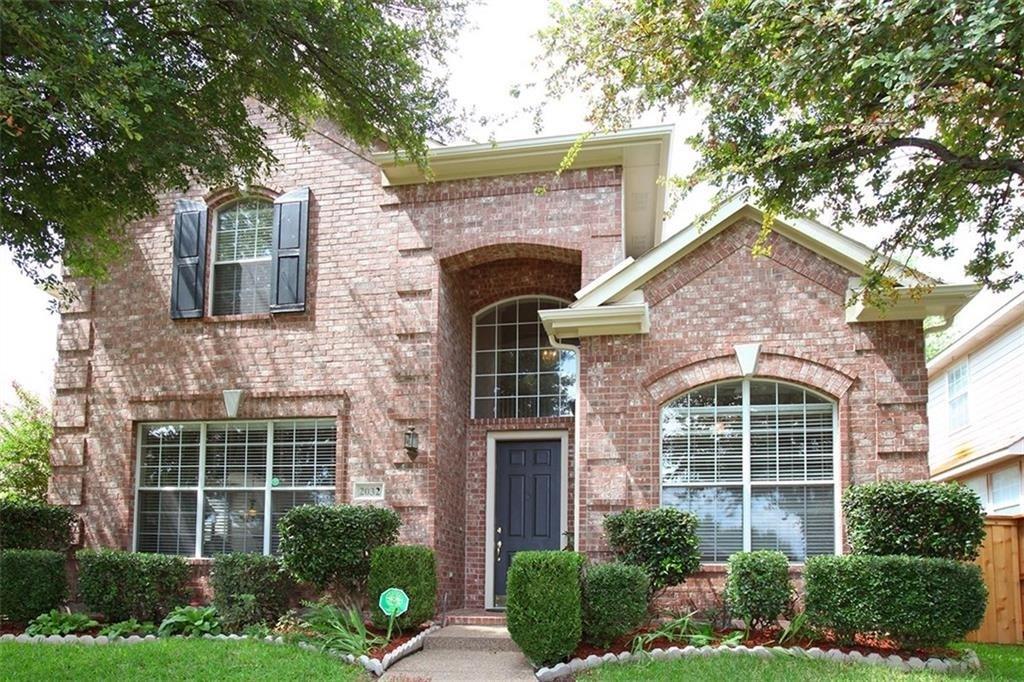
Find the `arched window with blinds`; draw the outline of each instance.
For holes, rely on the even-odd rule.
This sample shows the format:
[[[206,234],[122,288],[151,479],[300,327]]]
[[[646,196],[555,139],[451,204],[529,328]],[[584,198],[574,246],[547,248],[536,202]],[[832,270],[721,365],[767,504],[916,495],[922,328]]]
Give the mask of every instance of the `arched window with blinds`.
[[[703,561],[722,562],[736,551],[769,549],[782,551],[795,563],[815,555],[837,553],[837,428],[835,403],[812,391],[792,384],[758,379],[745,379],[717,383],[695,389],[669,402],[661,412],[661,504],[693,512],[698,517]]]

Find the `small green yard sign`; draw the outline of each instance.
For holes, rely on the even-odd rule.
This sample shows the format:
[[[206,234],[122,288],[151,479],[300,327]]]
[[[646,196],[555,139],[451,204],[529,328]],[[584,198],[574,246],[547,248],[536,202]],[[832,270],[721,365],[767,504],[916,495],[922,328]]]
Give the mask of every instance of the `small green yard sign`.
[[[407,594],[399,588],[393,587],[385,590],[381,593],[379,600],[379,606],[385,615],[392,619],[402,615],[408,610],[409,602],[409,598]]]

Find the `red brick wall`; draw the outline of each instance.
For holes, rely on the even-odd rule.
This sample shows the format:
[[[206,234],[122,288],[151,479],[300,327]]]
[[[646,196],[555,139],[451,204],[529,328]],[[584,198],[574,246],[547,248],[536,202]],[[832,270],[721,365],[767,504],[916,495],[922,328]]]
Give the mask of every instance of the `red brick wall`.
[[[608,555],[600,527],[605,514],[629,507],[649,507],[659,504],[660,409],[670,399],[698,385],[740,375],[734,344],[758,342],[762,345],[756,374],[811,386],[838,400],[842,485],[888,478],[923,478],[927,476],[926,376],[921,322],[846,324],[843,301],[850,273],[778,234],[773,235],[771,258],[753,258],[750,248],[759,228],[751,222],[728,228],[697,250],[652,279],[643,289],[651,308],[651,329],[648,335],[583,339],[579,417],[581,421],[578,468],[581,479],[582,549],[596,557]],[[714,572],[697,578],[673,597],[677,604],[694,595],[705,600],[708,581],[718,582]]]
[[[476,308],[510,296],[547,292],[566,297],[580,285],[582,268],[592,278],[621,258],[621,171],[613,168],[495,178],[392,189],[381,188],[380,170],[330,126],[298,143],[266,123],[270,143],[282,164],[259,183],[268,196],[309,185],[311,192],[306,312],[171,321],[169,312],[173,204],[178,195],[161,199],[158,216],[129,225],[125,256],[102,285],[79,283],[83,296],[63,314],[59,335],[51,499],[71,506],[85,518],[85,545],[131,548],[134,493],[135,425],[142,420],[224,419],[221,391],[232,387],[245,390],[238,418],[337,416],[339,424],[337,500],[349,501],[354,480],[384,481],[387,503],[403,515],[402,541],[437,546],[442,585],[452,607],[461,606],[466,547],[466,505],[484,502],[465,498],[466,465],[484,457],[467,443],[470,317]],[[419,458],[410,463],[402,447],[402,432],[411,424],[421,433]],[[186,197],[221,203],[236,195],[230,190],[195,188]],[[533,191],[544,183],[547,193]]]

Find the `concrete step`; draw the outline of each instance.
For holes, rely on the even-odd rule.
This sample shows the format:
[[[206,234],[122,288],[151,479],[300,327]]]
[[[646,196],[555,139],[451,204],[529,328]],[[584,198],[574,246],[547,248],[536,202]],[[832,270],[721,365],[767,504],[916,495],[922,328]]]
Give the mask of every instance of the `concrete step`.
[[[506,623],[506,617],[504,612],[498,611],[487,611],[480,609],[460,609],[447,614],[446,624],[451,625],[495,625],[504,626]]]
[[[449,650],[503,652],[519,652],[518,648],[510,636],[506,627],[497,625],[450,625],[427,636],[424,642],[424,650]]]
[[[477,651],[456,651],[435,649],[418,652],[399,661],[384,674],[380,682],[462,682],[506,682],[536,682],[532,668],[522,653],[508,651],[484,653]]]

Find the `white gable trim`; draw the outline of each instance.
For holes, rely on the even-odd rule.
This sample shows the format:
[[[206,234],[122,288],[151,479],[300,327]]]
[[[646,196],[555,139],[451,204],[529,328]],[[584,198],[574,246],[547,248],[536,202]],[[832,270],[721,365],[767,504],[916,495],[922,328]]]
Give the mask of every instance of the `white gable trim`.
[[[747,201],[745,192],[741,192],[722,205],[706,219],[696,221],[635,260],[629,267],[618,270],[613,276],[601,276],[599,284],[592,283],[583,288],[574,307],[592,307],[619,300],[742,218],[747,218],[760,222],[765,216],[760,209]],[[801,218],[776,218],[772,229],[857,275],[864,273],[866,264],[875,253],[869,247],[815,221]],[[899,281],[907,282],[921,278],[897,265],[893,273]]]

